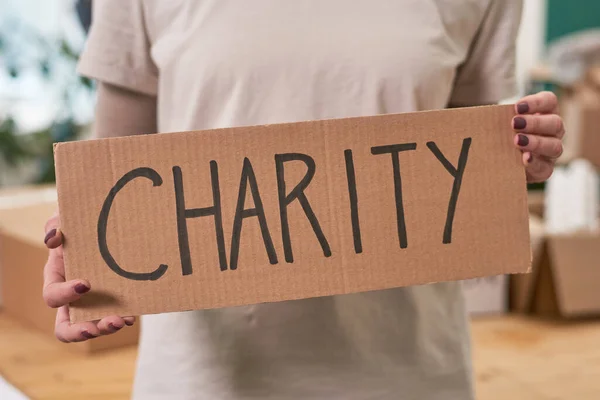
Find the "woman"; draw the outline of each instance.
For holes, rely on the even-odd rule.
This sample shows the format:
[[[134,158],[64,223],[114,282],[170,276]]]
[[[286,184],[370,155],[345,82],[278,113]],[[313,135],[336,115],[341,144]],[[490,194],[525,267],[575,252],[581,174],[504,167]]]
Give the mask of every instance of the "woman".
[[[95,130],[98,137],[191,130],[401,112],[496,103],[515,94],[514,73],[515,41],[521,14],[521,1],[329,0],[282,1],[180,0],[131,1],[105,0],[96,2],[90,36],[79,66],[80,72],[100,82]],[[468,399],[473,398],[468,325],[459,283],[453,282],[368,293],[226,309],[144,316],[134,394],[135,399]],[[515,146],[522,150],[529,182],[547,180],[562,149],[563,130],[555,96],[548,92],[525,97],[515,106],[519,116],[505,122],[515,128]],[[109,334],[133,323],[133,319],[110,316],[99,321],[70,325],[66,305],[93,289],[86,280],[64,281],[59,224],[57,216],[49,221],[45,241],[51,249],[46,271],[45,299],[51,307],[58,307],[56,333],[60,341],[78,341]]]

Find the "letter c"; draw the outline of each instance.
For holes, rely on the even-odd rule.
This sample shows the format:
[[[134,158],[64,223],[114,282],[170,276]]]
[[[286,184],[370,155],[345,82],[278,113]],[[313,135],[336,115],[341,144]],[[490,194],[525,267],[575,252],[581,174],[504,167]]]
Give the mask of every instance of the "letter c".
[[[153,281],[161,278],[169,267],[162,263],[157,269],[152,272],[146,273],[136,273],[124,270],[120,267],[112,256],[108,248],[106,235],[109,213],[114,200],[118,192],[131,181],[138,177],[144,177],[152,181],[154,187],[159,186],[163,183],[161,176],[152,168],[141,167],[133,170],[123,175],[111,189],[104,203],[99,216],[97,229],[98,235],[98,244],[101,255],[109,268],[119,275],[128,279],[139,281],[143,281],[148,280]]]

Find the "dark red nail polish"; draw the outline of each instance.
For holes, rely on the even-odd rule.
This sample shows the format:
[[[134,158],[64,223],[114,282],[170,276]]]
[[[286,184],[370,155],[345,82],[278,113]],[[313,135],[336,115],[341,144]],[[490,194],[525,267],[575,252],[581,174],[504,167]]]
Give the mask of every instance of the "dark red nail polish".
[[[114,323],[109,323],[108,325],[110,330],[113,332],[115,332],[122,328],[123,327],[118,327],[113,324]]]
[[[80,283],[76,285],[75,285],[74,289],[77,294],[83,294],[87,293],[90,289],[89,287],[81,283]]]
[[[95,338],[95,336],[91,334],[87,331],[83,331],[82,334],[83,337],[87,339],[91,339]]]
[[[45,244],[52,238],[56,235],[57,229],[50,229],[52,230],[48,231],[44,239],[44,242]]]
[[[522,147],[524,147],[528,145],[529,144],[529,140],[527,136],[519,134],[518,137],[518,145]]]
[[[125,324],[128,326],[133,326],[134,324],[135,323],[127,320],[125,320]]]
[[[513,121],[513,125],[514,129],[520,130],[525,129],[526,125],[526,121],[524,118],[520,117],[515,117]]]
[[[528,112],[529,112],[529,107],[528,103],[524,102],[517,104],[517,112],[520,114],[524,114]]]

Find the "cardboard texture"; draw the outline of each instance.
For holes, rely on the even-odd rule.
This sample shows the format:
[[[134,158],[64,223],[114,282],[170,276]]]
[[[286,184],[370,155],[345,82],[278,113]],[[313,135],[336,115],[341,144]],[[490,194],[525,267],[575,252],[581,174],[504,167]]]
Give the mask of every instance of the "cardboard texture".
[[[598,268],[600,257],[600,232],[592,233],[581,233],[569,235],[548,235],[544,233],[544,225],[541,219],[532,217],[531,228],[533,255],[533,273],[526,275],[511,275],[510,290],[510,309],[516,312],[551,317],[563,317],[570,318],[600,315],[600,293],[597,289],[597,284],[600,280],[600,272]]]
[[[65,236],[65,261],[67,278],[88,278],[95,290],[70,307],[73,322],[94,319],[108,314],[133,315],[223,307],[307,298],[528,271],[531,261],[525,176],[520,153],[514,146],[510,121],[514,113],[512,105],[506,105],[200,131],[126,137],[56,144],[55,156],[62,229]]]
[[[54,340],[54,330],[56,310],[47,307],[42,298],[43,278],[43,267],[46,262],[48,252],[43,243],[44,225],[57,209],[56,190],[53,186],[34,187],[6,189],[0,191],[0,284],[2,296],[2,311],[26,326],[38,330]],[[86,353],[91,353],[106,349],[120,347],[137,343],[139,332],[137,324],[133,327],[124,329],[114,335],[102,337],[89,341],[64,345],[66,348]],[[57,345],[63,345],[57,340]]]

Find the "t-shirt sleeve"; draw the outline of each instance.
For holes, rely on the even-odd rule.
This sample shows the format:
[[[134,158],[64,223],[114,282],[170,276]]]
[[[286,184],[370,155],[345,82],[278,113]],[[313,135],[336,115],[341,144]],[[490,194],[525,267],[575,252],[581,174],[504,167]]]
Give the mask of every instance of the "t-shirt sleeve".
[[[93,0],[92,23],[87,41],[77,66],[77,70],[80,74],[99,81],[149,95],[156,95],[158,83],[158,70],[150,55],[150,45],[145,22],[142,0]]]
[[[458,69],[450,102],[450,106],[463,106],[487,104],[494,104],[517,95],[517,91],[515,75],[516,43],[522,12],[522,0],[491,0],[478,31],[472,42],[467,58]]]

